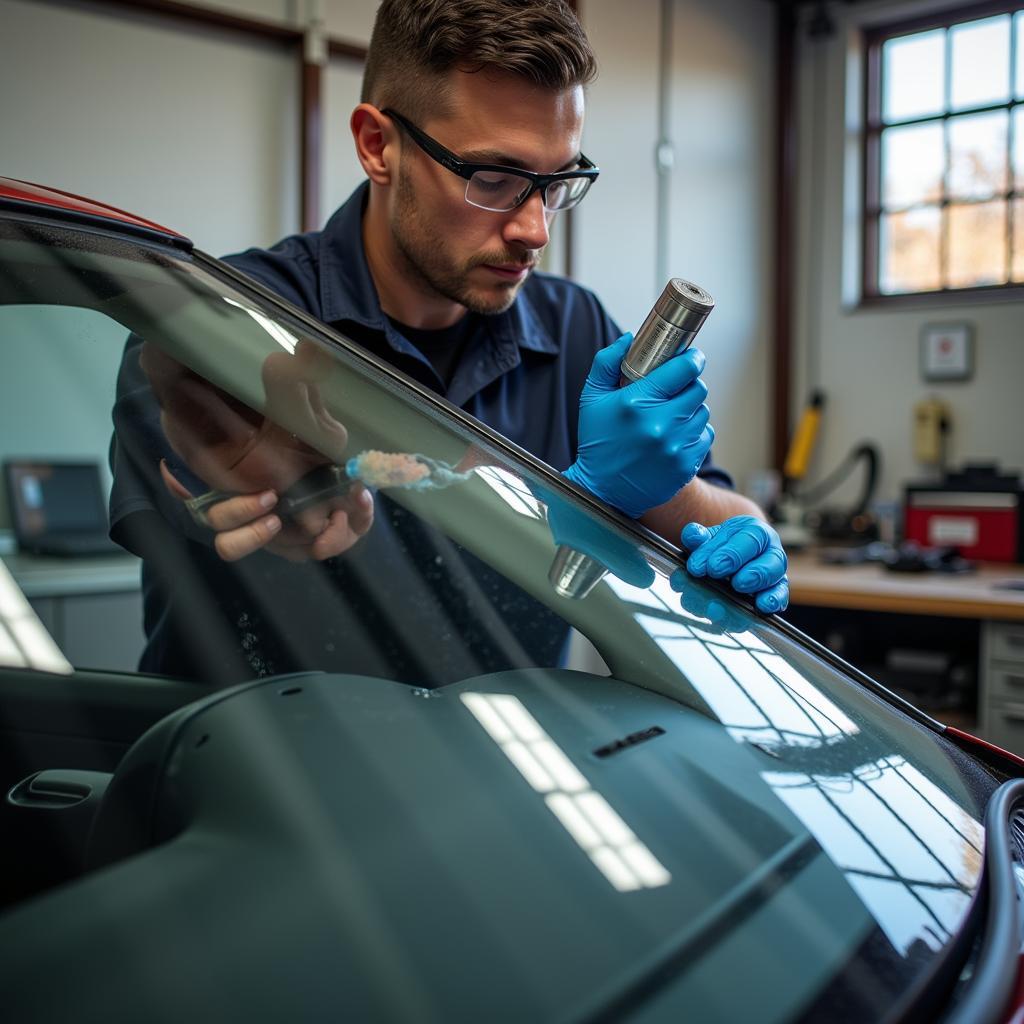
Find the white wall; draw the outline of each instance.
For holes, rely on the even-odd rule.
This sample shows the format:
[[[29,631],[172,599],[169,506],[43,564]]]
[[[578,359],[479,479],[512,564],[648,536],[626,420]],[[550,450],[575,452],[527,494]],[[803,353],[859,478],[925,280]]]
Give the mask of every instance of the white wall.
[[[363,66],[355,61],[336,59],[331,61],[326,70],[323,100],[323,160],[321,194],[321,220],[325,221],[335,209],[345,201],[355,186],[365,180],[365,175],[355,154],[353,141],[349,126],[349,119],[352,111],[359,101]]]
[[[253,244],[269,244],[298,225],[297,64],[288,49],[221,31],[197,31],[172,20],[19,0],[0,0],[0,124],[3,134],[3,175],[51,185],[121,206],[189,235],[201,249],[218,253]]]
[[[822,386],[828,397],[824,426],[810,479],[824,477],[859,439],[875,441],[884,459],[880,499],[899,500],[905,481],[926,478],[928,471],[913,460],[911,432],[913,404],[926,396],[936,394],[951,406],[954,424],[950,451],[951,463],[998,460],[1004,468],[1024,470],[1024,414],[1019,393],[1024,376],[1024,313],[1020,302],[943,303],[888,310],[849,307],[859,277],[860,93],[860,26],[909,17],[935,9],[940,5],[863,3],[851,8],[834,3],[829,9],[838,29],[830,38],[813,40],[801,35],[798,54],[800,104],[799,233],[800,252],[796,308],[798,316],[794,418],[811,387]],[[964,321],[974,324],[976,369],[970,382],[927,384],[919,375],[919,335],[925,323]],[[859,485],[853,482],[835,495],[838,502],[852,498]]]
[[[379,5],[379,0],[312,0],[322,3],[322,14],[325,28],[331,36],[366,45],[369,41],[376,12]]]
[[[187,0],[191,4],[249,18],[293,26],[305,25],[313,16],[318,16],[329,35],[365,45],[369,40],[379,0]]]
[[[768,347],[772,305],[770,259],[774,138],[774,6],[755,0],[689,0],[676,6],[676,80],[671,108],[676,154],[672,199],[670,265],[672,272],[696,279],[716,299],[716,306],[697,340],[707,354],[708,402],[716,432],[715,457],[743,485],[750,472],[767,465],[769,409]]]
[[[574,213],[574,264],[576,278],[596,291],[623,330],[637,330],[665,282],[655,282],[656,191],[657,183],[654,161],[657,121],[659,0],[633,0],[629,4],[597,0],[583,0],[581,17],[599,62],[599,76],[588,90],[583,150],[601,169],[600,178]]]
[[[759,0],[675,0],[670,133],[675,151],[669,206],[669,274],[694,280],[712,294],[717,303],[697,342],[708,354],[709,403],[716,432],[715,457],[742,484],[751,470],[764,466],[768,458],[768,332],[771,273],[769,262],[773,144],[773,8]],[[576,214],[576,278],[594,289],[624,329],[637,329],[666,282],[656,280],[657,182],[654,159],[657,136],[659,0],[583,0],[582,17],[600,63],[600,76],[589,92],[584,151],[602,167],[602,176]]]

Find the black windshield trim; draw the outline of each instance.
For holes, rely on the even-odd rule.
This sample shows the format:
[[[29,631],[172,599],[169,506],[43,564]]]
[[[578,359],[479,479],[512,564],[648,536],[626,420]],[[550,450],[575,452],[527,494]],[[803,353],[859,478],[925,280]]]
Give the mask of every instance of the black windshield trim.
[[[1000,786],[989,800],[985,815],[985,856],[980,888],[986,907],[980,948],[970,982],[963,996],[946,1020],[946,1024],[999,1024],[1007,1012],[1017,981],[1021,942],[1020,891],[1015,879],[1010,822],[1011,813],[1024,806],[1024,779],[1013,779]]]
[[[0,197],[0,209],[7,210],[49,223],[62,223],[75,228],[89,227],[113,234],[126,234],[135,239],[172,247],[180,252],[193,253],[193,242],[187,237],[111,217],[106,217],[64,208],[48,207],[33,202]]]

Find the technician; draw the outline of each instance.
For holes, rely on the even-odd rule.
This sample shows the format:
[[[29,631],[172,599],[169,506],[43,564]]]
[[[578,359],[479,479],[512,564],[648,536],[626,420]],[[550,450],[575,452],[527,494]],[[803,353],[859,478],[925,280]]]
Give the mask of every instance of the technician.
[[[704,354],[694,349],[666,363],[640,381],[619,389],[619,365],[630,343],[590,291],[537,269],[554,215],[581,202],[598,174],[580,148],[584,117],[584,85],[595,77],[596,61],[577,18],[563,0],[384,0],[378,11],[368,53],[361,98],[349,121],[357,155],[368,178],[321,230],[289,237],[268,250],[252,249],[227,261],[497,430],[603,500],[692,552],[686,565],[693,574],[727,578],[766,612],[782,610],[788,602],[785,553],[755,505],[732,490],[730,478],[708,457],[713,439],[703,380]],[[276,495],[263,492],[228,499],[208,510],[218,557],[234,563],[261,549],[322,562],[346,551],[370,529],[374,506],[365,492],[335,510],[322,526],[302,537],[273,512]],[[137,352],[128,346],[118,394],[149,402]],[[112,519],[119,503],[133,500],[118,483],[116,459]],[[164,484],[179,498],[187,494],[165,469]],[[147,606],[147,620],[159,629],[163,612]]]
[[[322,231],[289,237],[268,251],[250,250],[228,261],[457,404],[588,489],[675,543],[683,528],[691,572],[731,578],[736,590],[755,594],[761,611],[779,611],[788,603],[785,554],[755,505],[731,490],[729,477],[707,459],[713,437],[701,378],[704,354],[691,350],[637,384],[618,389],[618,366],[630,343],[590,292],[565,280],[536,272],[554,214],[580,203],[594,180],[592,165],[579,151],[584,117],[584,86],[597,72],[592,50],[573,12],[560,0],[383,0],[375,19],[360,102],[350,119],[357,155],[368,179],[333,216]],[[220,509],[221,550],[234,559],[271,542],[280,522],[251,496],[234,499]]]

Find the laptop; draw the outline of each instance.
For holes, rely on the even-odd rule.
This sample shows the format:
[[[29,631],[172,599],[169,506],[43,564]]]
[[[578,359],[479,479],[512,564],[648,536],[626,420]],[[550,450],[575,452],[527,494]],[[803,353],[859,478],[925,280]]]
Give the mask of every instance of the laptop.
[[[66,557],[108,555],[123,551],[108,538],[108,522],[99,465],[95,462],[55,462],[25,459],[5,461],[3,465],[10,521],[20,550],[34,554]]]

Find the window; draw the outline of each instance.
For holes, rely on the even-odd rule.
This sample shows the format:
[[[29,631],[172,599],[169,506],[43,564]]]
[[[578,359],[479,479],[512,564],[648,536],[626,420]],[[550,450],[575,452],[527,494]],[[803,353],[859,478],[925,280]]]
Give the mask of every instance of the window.
[[[868,37],[864,292],[865,297],[1000,288],[1024,284],[1024,3],[992,5],[877,30]]]

